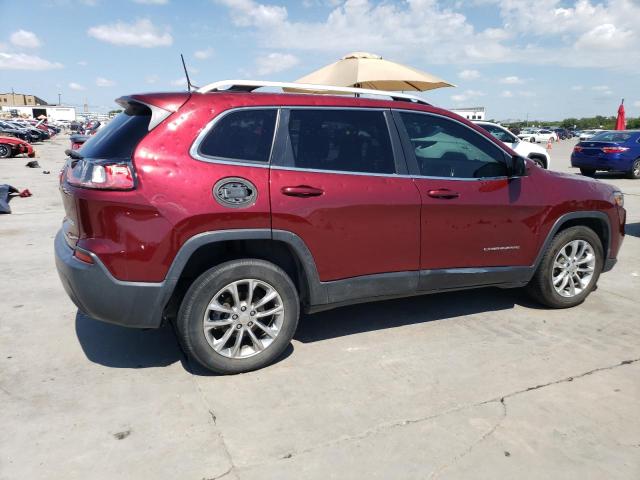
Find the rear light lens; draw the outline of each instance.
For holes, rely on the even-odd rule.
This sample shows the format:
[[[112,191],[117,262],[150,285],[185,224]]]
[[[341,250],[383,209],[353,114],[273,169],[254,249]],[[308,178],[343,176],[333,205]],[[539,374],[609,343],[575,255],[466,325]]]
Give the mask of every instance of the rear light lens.
[[[601,150],[605,153],[609,154],[610,153],[622,153],[630,149],[627,147],[603,147]]]
[[[96,189],[117,190],[132,190],[135,186],[134,177],[132,167],[127,164],[121,164],[95,163],[80,160],[72,168],[68,168],[66,178],[69,184],[80,187]]]
[[[583,149],[583,147],[579,146],[575,146],[573,150],[573,152],[578,153],[580,153]]]

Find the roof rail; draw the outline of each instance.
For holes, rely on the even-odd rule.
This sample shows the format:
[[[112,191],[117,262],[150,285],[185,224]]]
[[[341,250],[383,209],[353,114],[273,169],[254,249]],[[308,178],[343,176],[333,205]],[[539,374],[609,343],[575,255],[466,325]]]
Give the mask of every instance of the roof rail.
[[[390,91],[345,87],[287,82],[279,82],[255,80],[224,80],[211,83],[202,87],[197,90],[198,93],[205,93],[217,91],[238,92],[251,92],[259,88],[268,87],[281,88],[284,90],[291,90],[297,93],[311,93],[342,94],[340,93],[350,94],[371,95],[392,97],[391,100],[413,102],[427,105],[431,105],[423,99],[417,96],[413,95]]]

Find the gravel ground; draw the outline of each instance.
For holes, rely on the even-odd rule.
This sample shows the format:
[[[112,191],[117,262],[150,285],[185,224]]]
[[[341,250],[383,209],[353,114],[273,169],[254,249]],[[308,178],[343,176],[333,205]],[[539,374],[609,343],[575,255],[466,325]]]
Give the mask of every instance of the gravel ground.
[[[640,182],[603,174],[601,179],[619,186],[627,194],[628,232],[615,270],[602,276],[598,288],[581,307],[553,312],[530,303],[520,291],[485,289],[348,307],[303,318],[298,333],[285,358],[267,369],[233,377],[215,377],[193,367],[183,356],[170,329],[135,331],[97,322],[78,313],[58,282],[53,259],[53,239],[63,216],[56,176],[63,163],[66,136],[35,147],[43,170],[25,168],[26,158],[0,160],[0,179],[19,188],[29,188],[35,196],[12,200],[13,215],[0,216],[0,406],[0,479],[109,479],[317,478],[640,479],[640,328],[638,311],[640,286]],[[569,156],[574,140],[553,145],[553,169],[569,171]]]

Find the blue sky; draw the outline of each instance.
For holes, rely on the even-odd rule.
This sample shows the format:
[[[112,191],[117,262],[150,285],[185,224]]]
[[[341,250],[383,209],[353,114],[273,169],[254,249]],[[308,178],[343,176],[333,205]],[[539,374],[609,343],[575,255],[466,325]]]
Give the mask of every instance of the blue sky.
[[[0,41],[0,91],[30,92],[54,103],[61,92],[63,103],[81,105],[86,97],[92,109],[106,110],[117,107],[113,100],[122,94],[185,89],[179,56],[183,52],[196,85],[229,78],[252,78],[292,81],[353,51],[366,51],[428,71],[459,86],[424,93],[433,104],[446,107],[485,105],[492,119],[559,119],[572,116],[615,115],[620,98],[624,98],[628,116],[640,116],[640,0],[538,0],[534,2],[519,0],[412,0],[408,1],[340,0],[85,0],[32,0],[26,13],[23,1],[0,0],[0,18],[4,19]]]

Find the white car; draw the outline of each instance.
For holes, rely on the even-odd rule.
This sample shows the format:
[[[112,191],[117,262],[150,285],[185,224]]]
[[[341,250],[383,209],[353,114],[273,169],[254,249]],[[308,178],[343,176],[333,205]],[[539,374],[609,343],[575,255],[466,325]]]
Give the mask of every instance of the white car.
[[[587,140],[591,138],[597,134],[603,131],[605,131],[601,129],[594,129],[590,130],[584,130],[580,133],[579,138],[580,141]]]
[[[546,143],[550,141],[554,142],[558,141],[558,137],[555,131],[547,129],[525,129],[517,136],[522,140],[528,141],[534,143],[540,142],[541,143]]]
[[[551,158],[545,149],[538,145],[529,141],[523,141],[507,129],[497,124],[484,121],[475,121],[474,123],[488,131],[493,136],[504,143],[520,155],[530,159],[543,168],[550,169]]]

